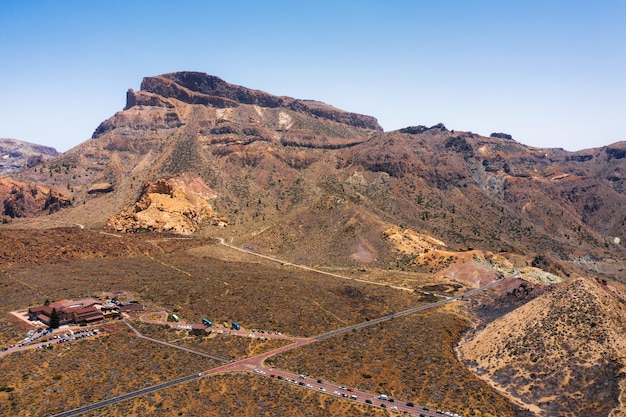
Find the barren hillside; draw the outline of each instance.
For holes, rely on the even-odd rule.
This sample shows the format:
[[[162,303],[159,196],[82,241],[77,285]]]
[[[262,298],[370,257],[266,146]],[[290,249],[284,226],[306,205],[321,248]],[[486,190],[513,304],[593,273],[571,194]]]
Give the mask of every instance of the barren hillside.
[[[624,416],[626,412],[623,401],[619,402],[618,397],[624,398],[626,375],[626,305],[609,292],[605,286],[591,279],[579,278],[570,282],[557,285],[553,289],[487,325],[484,329],[468,336],[459,346],[458,352],[463,360],[473,371],[520,403],[542,416],[581,416],[585,415],[606,416],[615,408],[614,416]]]

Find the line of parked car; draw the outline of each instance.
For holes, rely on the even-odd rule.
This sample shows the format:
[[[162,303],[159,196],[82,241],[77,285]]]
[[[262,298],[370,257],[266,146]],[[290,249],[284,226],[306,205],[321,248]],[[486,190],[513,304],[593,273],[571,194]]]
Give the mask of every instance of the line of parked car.
[[[275,374],[271,374],[268,376],[281,380],[309,388],[314,388],[312,384],[304,382],[308,378],[304,375],[299,375],[300,381],[279,375]],[[395,400],[384,394],[382,394],[377,397],[381,402],[379,406],[382,408],[389,408],[390,411],[400,412],[398,408],[395,404]],[[354,392],[355,389],[341,385],[338,387],[339,391],[333,391],[333,395],[339,396],[347,399],[358,400],[358,396],[354,394],[349,394]],[[440,410],[436,410],[436,413],[450,417],[463,417],[458,414]],[[406,402],[406,407],[415,407],[414,402]],[[364,402],[373,406],[373,400],[368,398]],[[254,372],[265,375],[264,371],[258,369],[254,369]],[[321,386],[317,389],[323,393],[327,390]],[[423,406],[421,410],[430,411],[429,406]],[[318,378],[317,383],[319,384],[323,384],[322,380]],[[419,417],[427,417],[424,413],[420,413]],[[411,414],[407,411],[403,409],[402,413],[407,414]]]
[[[70,331],[65,334],[57,334],[52,337],[47,339],[41,344],[36,346],[39,349],[48,349],[52,348],[53,344],[58,344],[81,339],[99,334],[99,329],[94,329],[92,330],[83,330],[76,332]],[[28,335],[20,344],[13,344],[8,347],[2,348],[1,351],[4,352],[12,348],[24,346],[52,333],[52,329],[40,329],[29,331]]]
[[[100,332],[97,328],[92,330],[83,330],[76,332],[71,331],[67,333],[62,335],[58,334],[53,337],[54,343],[58,344],[67,342],[77,340],[96,335]]]

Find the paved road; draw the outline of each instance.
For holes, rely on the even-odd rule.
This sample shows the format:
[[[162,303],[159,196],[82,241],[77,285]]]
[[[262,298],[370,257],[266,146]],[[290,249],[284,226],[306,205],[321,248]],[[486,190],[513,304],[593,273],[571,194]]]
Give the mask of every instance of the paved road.
[[[229,359],[222,357],[195,350],[178,345],[167,342],[149,337],[142,334],[131,325],[128,321],[124,320],[125,324],[135,333],[137,337],[174,348],[205,357],[221,362],[231,362]]]
[[[21,346],[18,344],[13,345],[13,347],[8,347],[6,351],[0,351],[0,358],[7,355],[20,351],[36,349],[44,345],[50,344],[55,345],[59,343],[60,339],[54,339],[54,335],[62,335],[67,334],[70,330],[75,333],[81,333],[100,328],[99,325],[92,325],[90,326],[65,326],[62,328],[55,329],[52,334],[48,334],[39,338],[33,340]],[[100,337],[103,333],[99,333],[88,337],[91,338]]]
[[[199,373],[174,380],[125,394],[72,410],[60,413],[51,417],[67,417],[79,415],[91,411],[117,403],[123,401],[140,396],[176,385],[182,384],[201,377]]]
[[[419,416],[421,414],[430,417],[436,417],[442,415],[430,410],[424,410],[422,405],[415,404],[411,407],[405,402],[392,399],[391,400],[380,400],[377,394],[361,391],[355,388],[351,388],[332,381],[327,381],[308,376],[303,379],[298,375],[292,373],[277,369],[270,368],[266,366],[260,366],[252,369],[254,372],[266,377],[275,378],[282,381],[287,384],[293,384],[305,389],[313,390],[322,393],[348,399],[347,400],[369,405],[380,408],[381,404],[385,404],[386,408],[392,411],[402,412],[409,415]],[[368,399],[372,403],[367,403]],[[356,399],[351,396],[355,395]]]
[[[395,318],[405,316],[428,309],[443,305],[474,294],[492,287],[498,284],[501,281],[493,281],[485,286],[465,292],[465,293],[436,302],[405,310],[400,312],[394,313],[371,320],[328,332],[314,337],[315,340],[321,340],[343,333],[373,325],[379,323]]]

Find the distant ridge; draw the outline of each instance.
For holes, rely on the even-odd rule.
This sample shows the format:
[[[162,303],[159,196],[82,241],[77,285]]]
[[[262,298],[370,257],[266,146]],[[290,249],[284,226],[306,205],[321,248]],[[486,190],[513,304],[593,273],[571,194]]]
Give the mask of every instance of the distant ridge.
[[[59,155],[56,149],[47,146],[39,145],[14,139],[6,138],[0,138],[0,175],[10,174],[19,171],[25,167],[30,168],[36,166],[44,161],[55,157]]]

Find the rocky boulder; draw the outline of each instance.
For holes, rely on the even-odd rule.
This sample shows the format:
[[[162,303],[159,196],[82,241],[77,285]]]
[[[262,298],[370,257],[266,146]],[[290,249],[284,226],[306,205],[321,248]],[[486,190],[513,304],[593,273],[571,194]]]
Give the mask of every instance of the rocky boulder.
[[[512,135],[504,133],[498,132],[493,132],[495,133],[491,133],[490,136],[492,138],[499,138],[503,139],[512,140],[513,139]]]
[[[95,184],[90,187],[89,188],[87,192],[89,194],[103,194],[112,192],[114,190],[114,186],[107,182],[105,183],[99,183]]]

